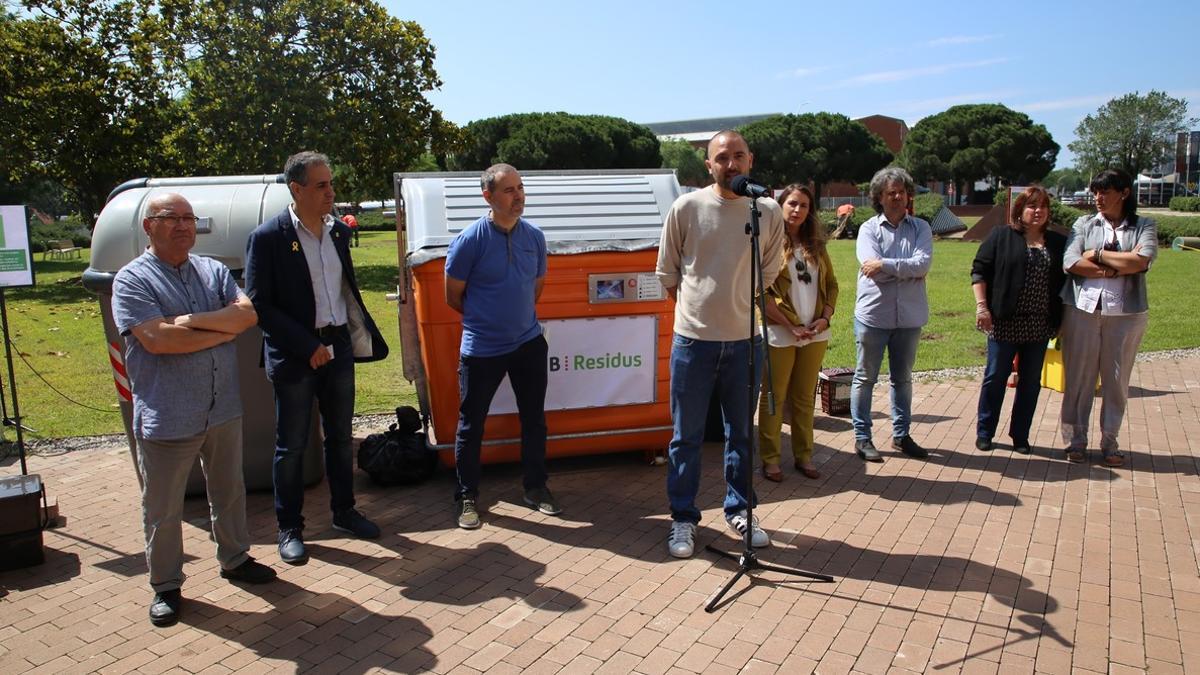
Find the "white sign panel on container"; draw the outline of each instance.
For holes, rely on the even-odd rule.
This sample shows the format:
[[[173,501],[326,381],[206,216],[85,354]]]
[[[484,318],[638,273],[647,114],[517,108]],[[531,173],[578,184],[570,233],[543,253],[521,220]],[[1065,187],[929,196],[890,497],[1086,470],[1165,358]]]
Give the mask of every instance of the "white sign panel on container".
[[[548,387],[544,410],[562,410],[648,403],[655,399],[657,321],[654,315],[575,319],[542,321],[548,346]],[[505,376],[488,412],[493,415],[517,413],[516,403],[509,380]]]
[[[0,287],[26,287],[34,285],[32,259],[30,253],[28,230],[25,214],[25,207],[20,205],[13,206],[0,206]]]

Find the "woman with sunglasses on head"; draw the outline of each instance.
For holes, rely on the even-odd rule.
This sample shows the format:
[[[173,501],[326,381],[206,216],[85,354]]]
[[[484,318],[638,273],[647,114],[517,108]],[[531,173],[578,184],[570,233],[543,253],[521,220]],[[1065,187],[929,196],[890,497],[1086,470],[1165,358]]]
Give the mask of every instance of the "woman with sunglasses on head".
[[[1029,434],[1041,387],[1040,376],[1048,340],[1058,333],[1063,311],[1060,293],[1064,282],[1063,259],[1066,236],[1047,229],[1050,213],[1050,199],[1044,188],[1032,186],[1014,196],[1010,210],[1010,225],[994,227],[978,249],[972,267],[972,288],[976,302],[976,328],[987,334],[987,360],[978,404],[976,448],[990,452],[998,424],[1008,379],[1016,356],[1018,377],[1009,430],[1014,451],[1023,454],[1031,453]]]
[[[787,232],[782,268],[776,281],[767,291],[768,346],[771,380],[768,384],[776,402],[775,415],[770,415],[765,388],[761,397],[759,415],[759,444],[764,478],[778,483],[784,477],[780,467],[783,409],[787,407],[791,414],[791,442],[795,468],[810,479],[817,479],[821,475],[812,462],[813,444],[813,422],[816,382],[830,334],[830,324],[838,296],[838,285],[825,244],[825,228],[817,216],[813,194],[805,185],[794,183],[785,188],[777,199],[783,209]]]
[[[1096,199],[1097,214],[1080,217],[1072,228],[1062,264],[1069,277],[1061,293],[1065,306],[1062,334],[1065,385],[1060,422],[1068,460],[1079,464],[1086,460],[1088,424],[1098,375],[1102,400],[1100,419],[1100,447],[1105,465],[1116,468],[1125,462],[1116,440],[1126,408],[1129,380],[1134,360],[1148,323],[1146,273],[1157,255],[1157,229],[1154,221],[1137,215],[1131,177],[1120,169],[1107,169],[1097,174],[1088,185]]]

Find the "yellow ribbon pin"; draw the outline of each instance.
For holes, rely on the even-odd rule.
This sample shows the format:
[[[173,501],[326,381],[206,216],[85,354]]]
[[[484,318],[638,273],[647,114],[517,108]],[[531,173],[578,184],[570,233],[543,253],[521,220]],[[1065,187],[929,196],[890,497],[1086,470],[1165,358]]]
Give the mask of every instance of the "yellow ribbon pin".
[[[294,252],[299,252],[300,248],[299,242],[295,241],[293,241],[291,245],[293,253]]]

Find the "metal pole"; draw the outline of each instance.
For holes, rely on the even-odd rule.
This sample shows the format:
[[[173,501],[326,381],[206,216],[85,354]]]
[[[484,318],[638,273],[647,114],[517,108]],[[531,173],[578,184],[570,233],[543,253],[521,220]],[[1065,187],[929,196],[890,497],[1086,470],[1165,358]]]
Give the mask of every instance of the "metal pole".
[[[4,289],[0,286],[0,319],[3,331],[9,384],[13,408],[13,425],[16,429],[18,449],[22,475],[28,475],[25,447],[23,441],[23,431],[16,387],[11,345],[9,338],[9,327],[8,323]]]

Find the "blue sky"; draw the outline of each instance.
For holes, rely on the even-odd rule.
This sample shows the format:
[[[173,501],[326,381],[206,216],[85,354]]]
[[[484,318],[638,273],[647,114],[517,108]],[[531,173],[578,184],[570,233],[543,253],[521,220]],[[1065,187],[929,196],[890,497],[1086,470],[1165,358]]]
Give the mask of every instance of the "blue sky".
[[[1080,120],[1114,96],[1157,89],[1189,101],[1190,116],[1200,116],[1200,1],[1188,0],[1153,2],[1014,2],[988,5],[972,2],[759,2],[549,1],[466,2],[461,0],[406,1],[382,0],[395,17],[418,22],[437,49],[435,65],[444,86],[429,97],[448,119],[459,124],[507,113],[556,111],[613,115],[642,123],[757,113],[829,111],[856,117],[880,113],[914,122],[955,104],[997,102],[1021,111],[1048,128],[1061,147],[1058,166],[1070,165],[1068,145]]]

